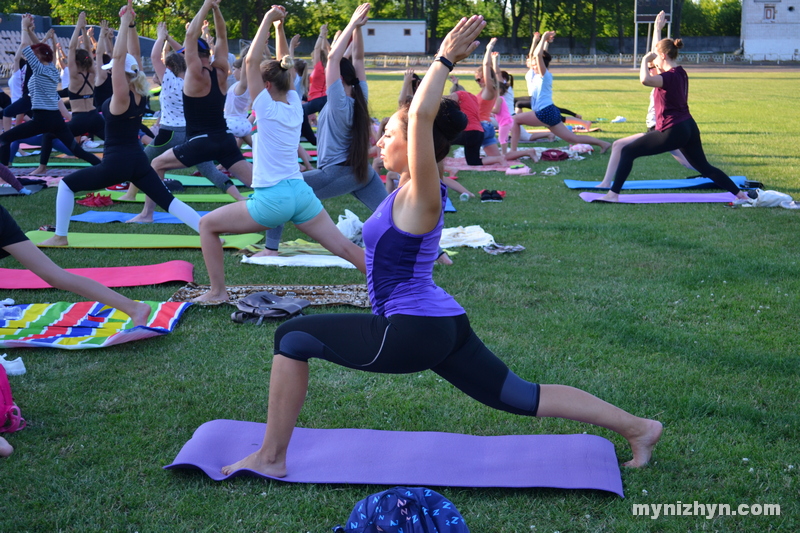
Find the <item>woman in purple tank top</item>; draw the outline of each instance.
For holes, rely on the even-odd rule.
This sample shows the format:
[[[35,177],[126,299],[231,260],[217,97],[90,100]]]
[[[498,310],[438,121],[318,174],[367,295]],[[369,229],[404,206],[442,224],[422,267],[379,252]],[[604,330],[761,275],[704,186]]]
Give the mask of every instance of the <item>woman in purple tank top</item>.
[[[259,450],[222,470],[225,476],[244,468],[279,478],[287,475],[286,452],[308,389],[309,359],[319,358],[350,368],[381,373],[414,373],[429,369],[481,403],[513,414],[568,418],[606,427],[624,436],[631,445],[634,458],[625,465],[635,467],[646,465],[663,428],[659,422],[634,416],[581,390],[561,385],[540,385],[520,379],[480,341],[470,326],[466,314],[454,299],[432,282],[432,271],[443,221],[443,194],[436,162],[447,156],[453,139],[466,127],[467,119],[455,102],[442,99],[443,88],[454,63],[470,55],[478,45],[475,39],[486,24],[480,15],[462,19],[442,42],[437,59],[431,65],[409,107],[395,112],[379,142],[387,169],[401,173],[400,186],[379,207],[364,226],[368,282],[374,314],[332,314],[304,316],[286,322],[276,330],[265,438]]]

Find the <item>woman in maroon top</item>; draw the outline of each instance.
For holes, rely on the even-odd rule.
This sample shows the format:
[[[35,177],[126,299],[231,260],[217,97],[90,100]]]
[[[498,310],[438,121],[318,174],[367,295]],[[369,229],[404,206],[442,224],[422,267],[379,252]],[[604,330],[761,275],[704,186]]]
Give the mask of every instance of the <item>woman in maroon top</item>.
[[[617,202],[620,191],[632,168],[633,161],[638,157],[654,155],[679,149],[691,166],[704,176],[710,178],[717,186],[726,190],[743,200],[748,198],[724,172],[708,163],[702,147],[700,132],[688,109],[688,77],[685,71],[676,61],[678,51],[682,46],[681,40],[663,39],[656,45],[656,50],[645,55],[642,60],[640,72],[640,80],[643,85],[656,88],[654,96],[656,116],[656,126],[654,130],[626,146],[622,149],[619,163],[611,189],[600,201]],[[652,75],[647,65],[652,62],[659,68],[662,74]]]

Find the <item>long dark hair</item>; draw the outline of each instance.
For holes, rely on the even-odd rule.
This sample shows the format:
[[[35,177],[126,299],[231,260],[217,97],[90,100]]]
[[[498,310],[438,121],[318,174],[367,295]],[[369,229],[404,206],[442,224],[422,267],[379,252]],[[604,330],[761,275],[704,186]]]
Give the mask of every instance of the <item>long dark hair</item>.
[[[368,109],[367,100],[361,88],[352,62],[346,58],[342,58],[340,62],[340,73],[345,84],[352,87],[352,95],[355,101],[352,120],[352,138],[346,163],[353,168],[354,174],[358,183],[362,184],[367,181],[369,174],[368,154],[370,146],[369,137],[371,126],[371,120]]]
[[[433,144],[436,161],[440,162],[449,154],[453,141],[467,126],[468,118],[461,110],[459,103],[449,98],[442,98],[433,126]],[[398,109],[398,113],[404,138],[408,139],[408,130],[410,102],[406,102]]]

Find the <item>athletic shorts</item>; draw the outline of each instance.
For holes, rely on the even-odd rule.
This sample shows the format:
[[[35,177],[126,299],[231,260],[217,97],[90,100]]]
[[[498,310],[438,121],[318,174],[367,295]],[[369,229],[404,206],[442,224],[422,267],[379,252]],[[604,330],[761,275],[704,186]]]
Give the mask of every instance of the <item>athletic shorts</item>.
[[[246,160],[236,143],[235,137],[230,133],[222,134],[203,134],[191,138],[183,144],[174,148],[173,152],[176,157],[184,166],[189,167],[207,161],[217,161],[228,169],[240,161]]]
[[[547,126],[554,126],[561,123],[562,121],[560,112],[555,105],[550,105],[535,112],[537,119]]]
[[[4,207],[0,205],[0,259],[11,255],[3,249],[4,247],[19,243],[28,239],[11,215]]]
[[[323,206],[310,187],[301,179],[286,179],[271,187],[265,187],[255,188],[253,193],[247,201],[247,208],[250,215],[256,222],[267,228],[274,228],[290,221],[297,225],[307,222],[315,217],[323,210]]]
[[[253,125],[246,118],[239,116],[233,116],[229,117],[226,117],[226,122],[229,130],[236,137],[243,137],[251,133]]]
[[[484,138],[481,145],[482,147],[499,143],[496,137],[496,130],[494,126],[489,122],[481,122],[484,132]]]

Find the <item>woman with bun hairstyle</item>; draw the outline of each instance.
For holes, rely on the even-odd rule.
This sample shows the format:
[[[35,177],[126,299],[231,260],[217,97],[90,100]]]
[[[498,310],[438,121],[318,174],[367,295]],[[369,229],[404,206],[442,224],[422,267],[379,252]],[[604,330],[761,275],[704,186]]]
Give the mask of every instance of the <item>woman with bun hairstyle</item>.
[[[687,100],[689,86],[687,73],[676,61],[679,49],[683,46],[681,39],[674,40],[667,38],[658,42],[654,50],[643,56],[640,69],[640,80],[643,85],[656,88],[654,95],[656,118],[655,130],[641,137],[622,148],[618,165],[610,191],[597,200],[607,202],[617,202],[623,185],[631,171],[634,160],[640,157],[654,155],[679,149],[690,165],[702,175],[708,177],[718,186],[732,193],[740,200],[747,200],[748,196],[725,173],[708,162],[704,153],[699,128],[690,113]],[[648,65],[654,63],[660,74],[652,74]]]
[[[469,56],[479,44],[475,40],[486,23],[480,15],[462,19],[443,40],[436,60],[432,63],[410,105],[395,112],[379,142],[387,168],[401,173],[400,187],[387,197],[364,225],[368,286],[374,314],[321,314],[296,318],[282,324],[276,332],[270,382],[266,433],[260,450],[221,470],[225,476],[244,468],[279,478],[287,475],[286,452],[308,389],[310,358],[319,358],[353,369],[382,373],[416,373],[429,368],[473,398],[493,408],[520,415],[570,418],[606,427],[623,435],[630,443],[634,455],[628,466],[643,466],[649,459],[663,428],[659,422],[636,417],[585,392],[561,385],[538,385],[519,378],[481,342],[471,328],[463,308],[431,279],[444,221],[445,188],[440,182],[437,163],[448,154],[452,141],[468,122],[456,103],[441,96],[453,63]]]
[[[56,228],[54,237],[42,242],[38,246],[67,246],[70,219],[75,203],[75,192],[101,189],[124,181],[131,181],[164,209],[198,232],[200,216],[194,210],[171,194],[149,163],[138,137],[139,128],[146,106],[146,98],[149,92],[146,76],[134,56],[128,53],[129,49],[138,52],[138,37],[135,27],[132,0],[128,0],[128,4],[120,10],[120,27],[114,48],[111,63],[113,94],[102,106],[106,125],[103,161],[100,165],[80,170],[66,177],[59,183],[56,204]]]
[[[94,94],[95,64],[90,52],[78,46],[82,31],[86,30],[86,12],[80,12],[69,46],[69,54],[67,58],[69,83],[66,88],[72,114],[71,119],[67,124],[73,136],[77,137],[87,133],[91,136],[96,136],[103,139],[104,135],[105,122],[94,105]],[[41,147],[40,164],[30,175],[47,175],[47,166],[52,150],[54,134],[46,134],[43,139]]]
[[[22,38],[23,54],[33,74],[29,82],[33,120],[23,123],[0,135],[0,163],[7,166],[10,159],[10,146],[13,141],[32,137],[38,134],[51,133],[66,145],[74,155],[94,165],[100,164],[99,158],[83,150],[76,142],[59,109],[60,98],[57,93],[57,86],[60,81],[60,75],[55,65],[52,49],[46,44],[40,42],[34,31],[33,15],[22,15]],[[44,151],[40,157],[40,165],[46,164]]]
[[[301,96],[294,90],[292,77],[293,59],[288,53],[289,49],[284,30],[285,9],[281,6],[273,6],[265,15],[245,59],[247,83],[253,99],[253,110],[256,116],[257,126],[254,142],[253,188],[255,192],[246,202],[239,202],[221,207],[204,216],[200,223],[201,246],[211,285],[210,290],[194,301],[224,301],[228,299],[225,283],[223,249],[219,236],[223,233],[243,233],[264,231],[291,220],[302,231],[333,253],[349,261],[365,273],[363,250],[346,238],[338,229],[312,190],[304,181],[296,160],[303,114]],[[272,24],[276,31],[276,56],[282,59],[262,61]]]
[[[348,24],[331,47],[325,72],[327,84],[327,103],[319,114],[317,135],[318,141],[318,168],[303,173],[303,178],[319,199],[324,200],[350,193],[372,212],[386,196],[386,190],[378,174],[369,164],[370,134],[372,123],[367,107],[368,91],[364,61],[364,42],[360,29],[367,23],[370,4],[362,4],[355,11]],[[255,255],[277,255],[283,226],[268,231],[266,241],[266,250]],[[352,37],[352,61],[344,56]]]

